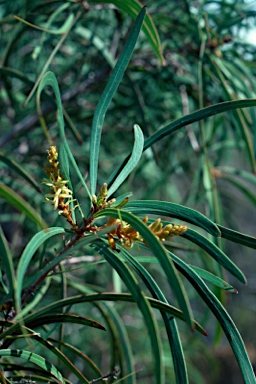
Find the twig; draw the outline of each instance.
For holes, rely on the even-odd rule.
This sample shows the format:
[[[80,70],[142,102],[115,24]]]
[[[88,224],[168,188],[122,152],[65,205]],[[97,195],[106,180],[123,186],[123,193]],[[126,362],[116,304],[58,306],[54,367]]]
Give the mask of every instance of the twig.
[[[105,379],[110,378],[108,377],[113,377],[114,379],[118,378],[116,376],[120,373],[119,369],[115,368],[113,371],[107,374],[100,377],[101,378],[94,379],[88,383],[93,384],[103,380],[106,381]]]

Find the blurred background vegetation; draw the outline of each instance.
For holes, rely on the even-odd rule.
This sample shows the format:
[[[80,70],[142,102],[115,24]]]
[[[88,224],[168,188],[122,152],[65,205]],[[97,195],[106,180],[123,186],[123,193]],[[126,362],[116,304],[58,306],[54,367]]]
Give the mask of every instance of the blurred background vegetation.
[[[26,102],[28,96],[45,66],[56,74],[60,88],[65,114],[67,139],[81,170],[85,175],[89,168],[89,143],[93,114],[112,68],[122,48],[132,24],[132,18],[119,7],[98,1],[33,1],[0,1],[0,23],[1,27],[0,64],[0,161],[6,156],[22,165],[39,185],[44,176],[43,168],[49,143],[46,136],[47,131],[55,143],[58,133],[55,106],[50,92],[42,96],[42,111],[49,131],[42,130],[37,110],[35,94]],[[132,124],[139,124],[147,137],[164,125],[198,109],[225,101],[256,97],[256,59],[255,44],[246,37],[255,29],[256,2],[243,0],[201,1],[182,0],[156,1],[141,1],[145,4],[159,34],[163,54],[157,56],[144,34],[141,34],[127,71],[107,113],[103,130],[99,163],[99,176],[101,185],[131,151],[133,140]],[[256,226],[256,210],[255,146],[256,113],[253,107],[212,116],[203,122],[189,125],[160,141],[144,153],[139,164],[120,191],[132,191],[136,199],[156,199],[178,203],[198,210],[217,222],[254,237]],[[208,330],[208,338],[189,333],[185,324],[179,325],[189,370],[191,383],[201,384],[241,383],[241,377],[234,358],[213,317],[187,284],[196,319]],[[256,286],[255,282],[256,272],[255,253],[252,249],[217,241],[244,272],[248,280],[248,286],[243,286],[226,273],[225,278],[239,290],[238,297],[224,294],[222,298],[242,334],[252,360],[256,366],[255,301]],[[134,305],[125,303],[115,306],[127,327],[133,350],[140,383],[151,383],[152,370],[149,341],[139,312]],[[82,262],[66,261],[65,268],[76,292],[75,283],[91,285],[109,291],[115,288],[115,281],[109,265],[97,263],[97,256],[86,254]],[[11,247],[16,263],[21,252],[36,230],[35,225],[0,198],[0,221]],[[109,337],[103,337],[99,331],[78,326],[75,332],[67,325],[64,330],[72,343],[89,355],[103,370],[107,370],[111,359]],[[0,170],[0,179],[26,199],[42,216],[51,227],[57,216],[47,204],[42,204],[43,194],[32,192],[28,184],[3,161]],[[172,244],[183,259],[214,271],[217,266],[194,246],[189,247],[180,239]],[[56,280],[46,296],[45,301],[63,297],[56,273]],[[71,11],[75,13],[77,19],[64,35],[60,29],[67,21]],[[161,280],[163,272],[153,264],[149,267],[152,274]],[[166,354],[166,363],[169,379],[173,374],[172,359]],[[94,319],[102,321],[101,315],[93,306],[91,312]],[[79,309],[81,315],[91,313],[87,306]],[[169,344],[163,330],[164,348]],[[27,21],[30,25],[18,20],[14,15]],[[34,27],[49,29],[51,33]],[[83,363],[75,361],[78,367]],[[70,353],[71,360],[76,358]]]

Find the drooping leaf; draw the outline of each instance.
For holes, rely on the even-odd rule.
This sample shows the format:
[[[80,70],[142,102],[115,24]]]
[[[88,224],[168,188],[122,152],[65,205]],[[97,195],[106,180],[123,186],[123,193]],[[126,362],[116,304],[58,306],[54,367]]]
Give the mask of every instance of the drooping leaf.
[[[105,292],[103,293],[95,293],[84,295],[79,295],[60,300],[50,304],[42,308],[36,310],[32,313],[27,315],[23,318],[24,323],[31,321],[39,316],[55,311],[66,306],[70,306],[75,304],[87,302],[104,301],[114,301],[135,302],[131,294],[125,293],[118,294],[111,292]],[[171,305],[155,299],[147,297],[147,299],[152,307],[170,314],[172,316],[183,321],[186,321],[185,317],[181,310],[178,309]],[[9,335],[20,328],[20,323],[15,323],[8,328],[0,334],[0,340],[5,339]],[[193,328],[200,332],[201,334],[206,335],[208,334],[203,327],[197,322],[193,319]],[[0,321],[1,324],[1,318]]]
[[[99,303],[94,303],[104,317],[112,334],[113,340],[113,363],[116,364],[116,352],[121,353],[121,369],[122,373],[129,375],[126,380],[128,384],[136,384],[136,376],[130,373],[135,372],[135,364],[133,356],[132,351],[131,343],[125,326],[121,318],[113,306],[110,305],[105,302]],[[80,292],[86,294],[93,293],[92,289],[88,288],[85,284],[78,283],[70,280],[68,282],[72,287],[76,289]],[[98,376],[103,376],[102,372]],[[116,350],[120,347],[120,351]]]
[[[233,275],[239,279],[242,283],[246,284],[246,279],[244,275],[240,269],[229,259],[223,251],[212,242],[204,236],[195,231],[191,229],[189,229],[181,236],[191,241],[196,244],[201,248],[203,249],[210,255],[220,264]]]
[[[34,319],[31,321],[25,323],[31,328],[35,328],[46,324],[57,323],[71,323],[80,324],[100,329],[101,330],[106,330],[105,327],[96,321],[91,319],[80,316],[73,314],[46,314],[48,315],[37,317],[39,318]]]
[[[146,325],[147,325],[149,336],[151,341],[152,351],[154,357],[155,367],[154,371],[155,375],[156,383],[164,384],[163,354],[161,341],[160,334],[157,324],[156,320],[152,311],[149,303],[144,294],[139,287],[138,283],[135,277],[126,265],[119,256],[119,255],[115,253],[107,246],[102,242],[98,242],[93,245],[97,251],[104,255],[109,264],[116,270],[124,282],[127,288],[132,295],[140,310],[143,316]]]
[[[164,321],[169,341],[169,345],[171,349],[174,367],[175,372],[175,376],[177,384],[184,384],[188,383],[188,379],[185,359],[178,330],[175,319],[172,316],[170,319],[166,312],[160,311]],[[168,302],[163,293],[159,287],[156,282],[149,273],[127,250],[122,247],[121,249],[121,253],[124,258],[139,275],[151,293],[153,297],[163,302],[168,303]]]
[[[219,236],[220,232],[216,224],[199,212],[187,207],[169,202],[149,200],[141,200],[139,201],[130,201],[124,208],[124,210],[129,210],[136,214],[141,214],[148,215],[152,214],[162,216],[168,216],[180,219],[201,227],[214,236]]]
[[[230,229],[218,224],[218,226],[221,232],[221,237],[225,238],[226,239],[242,245],[248,246],[248,247],[256,249],[256,238],[239,232],[234,230]]]
[[[184,262],[175,255],[169,251],[170,256],[173,260],[181,272],[191,283],[207,305],[218,320],[228,340],[236,358],[243,376],[245,384],[255,384],[256,381],[252,366],[249,358],[243,341],[233,321],[225,309],[220,302],[216,297],[209,289],[197,273]]]
[[[152,251],[156,256],[158,258],[163,269],[166,274],[169,283],[171,287],[186,318],[187,323],[192,327],[192,312],[186,293],[185,289],[181,280],[176,270],[167,254],[165,249],[161,243],[144,223],[138,218],[134,215],[128,212],[111,208],[109,208],[99,212],[96,216],[98,217],[103,216],[107,216],[116,218],[120,218],[131,225],[134,229],[138,231],[145,241],[150,247]]]
[[[14,349],[4,349],[0,350],[0,357],[6,357],[11,356],[20,358],[28,361],[35,364],[47,372],[51,373],[53,376],[57,378],[60,382],[64,384],[65,382],[60,372],[50,363],[44,358],[41,356],[32,352],[24,350]]]

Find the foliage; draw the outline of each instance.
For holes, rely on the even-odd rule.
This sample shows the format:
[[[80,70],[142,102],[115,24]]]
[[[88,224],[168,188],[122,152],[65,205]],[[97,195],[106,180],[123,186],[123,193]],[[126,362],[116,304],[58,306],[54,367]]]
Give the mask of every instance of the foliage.
[[[183,1],[179,7],[175,1],[147,2],[148,10],[136,0],[43,2],[39,0],[28,5],[22,1],[4,3],[1,16],[2,36],[5,43],[0,71],[2,78],[1,101],[2,105],[0,206],[1,212],[0,250],[1,254],[0,286],[1,330],[1,382],[8,383],[27,377],[37,382],[66,382],[93,383],[106,381],[133,384],[141,382],[163,384],[175,379],[177,383],[203,382],[202,376],[192,364],[187,349],[193,334],[193,340],[206,336],[211,312],[219,322],[215,332],[215,342],[219,340],[222,329],[233,351],[245,383],[256,383],[250,359],[237,327],[225,308],[228,293],[237,293],[232,281],[246,282],[246,277],[237,263],[228,256],[225,239],[245,247],[256,248],[256,238],[245,234],[250,227],[238,228],[244,219],[236,209],[240,192],[254,207],[255,203],[255,117],[255,53],[251,45],[240,39],[241,30],[248,27],[255,13],[245,1],[201,2]],[[205,306],[205,317],[200,310],[201,300]],[[128,127],[132,124],[134,134]]]

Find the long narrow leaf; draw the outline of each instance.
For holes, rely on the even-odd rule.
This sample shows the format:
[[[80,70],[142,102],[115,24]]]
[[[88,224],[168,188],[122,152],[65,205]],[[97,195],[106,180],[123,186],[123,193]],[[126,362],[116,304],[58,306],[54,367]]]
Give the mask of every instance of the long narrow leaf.
[[[164,321],[167,333],[172,354],[173,361],[175,373],[176,383],[179,384],[184,384],[188,383],[188,378],[187,373],[186,364],[181,343],[175,319],[173,318],[169,319],[169,317],[165,311],[160,311]],[[135,258],[131,256],[129,252],[122,247],[121,249],[121,253],[124,258],[139,275],[151,293],[153,297],[166,303],[168,302],[163,293],[160,289],[156,282],[149,273]]]
[[[163,138],[184,127],[195,122],[197,122],[211,116],[236,109],[242,108],[246,108],[256,106],[256,98],[251,98],[253,99],[249,99],[230,101],[221,103],[206,107],[184,116],[176,120],[160,129],[148,138],[145,141],[143,151],[150,147],[155,143]],[[119,174],[121,170],[127,162],[128,156],[112,175],[112,179],[109,180],[109,187],[112,183],[118,173]]]
[[[242,245],[248,246],[248,247],[256,249],[256,238],[239,232],[225,227],[218,224],[218,226],[221,232],[221,237],[225,238],[226,239]]]
[[[154,356],[155,367],[154,371],[157,384],[165,384],[164,376],[164,372],[163,361],[162,357],[163,353],[161,345],[160,333],[154,316],[149,303],[144,294],[139,287],[138,283],[135,277],[126,265],[119,256],[118,254],[115,254],[107,245],[100,241],[96,243],[95,242],[94,246],[100,253],[104,255],[109,264],[116,270],[124,282],[127,288],[132,295],[138,306],[143,316],[148,329],[149,336],[151,340],[152,352]]]
[[[35,307],[42,299],[46,293],[50,285],[51,278],[47,278],[46,280],[45,278],[45,283],[38,289],[36,291],[34,295],[33,300],[26,304],[21,310],[15,317],[15,319],[16,321],[20,319],[21,319]]]
[[[41,115],[40,100],[41,93],[46,86],[48,85],[52,87],[54,91],[56,99],[57,109],[58,111],[57,118],[59,126],[60,138],[60,145],[62,149],[62,161],[60,161],[60,167],[62,171],[64,176],[70,181],[70,187],[72,187],[71,181],[69,175],[69,161],[70,161],[77,175],[85,189],[90,198],[90,193],[82,175],[71,152],[69,147],[65,136],[63,111],[62,106],[61,97],[57,80],[55,76],[52,72],[47,72],[43,77],[39,85],[37,92],[37,103],[39,115]]]
[[[27,245],[22,254],[17,268],[17,281],[16,300],[15,298],[16,304],[16,309],[18,313],[21,308],[21,295],[23,286],[23,282],[25,274],[26,274],[27,268],[33,256],[40,246],[42,244],[51,237],[61,233],[65,233],[64,229],[60,227],[53,227],[42,231],[36,234],[30,241]]]
[[[217,276],[201,268],[195,266],[191,266],[190,264],[190,268],[194,270],[201,278],[210,282],[218,287],[219,287],[229,292],[234,293],[238,293],[236,289],[235,289],[229,284],[225,281]]]
[[[30,183],[31,186],[39,192],[41,193],[41,188],[35,179],[23,168],[15,161],[14,160],[7,157],[1,152],[0,153],[0,161],[1,161],[6,164],[10,168],[20,175],[23,178]]]
[[[9,356],[18,357],[22,359],[26,360],[35,364],[47,372],[51,373],[53,376],[57,378],[60,382],[64,384],[65,382],[61,374],[54,366],[41,356],[29,351],[16,349],[3,349],[1,350],[0,351],[0,357],[4,357]]]
[[[120,301],[135,302],[131,294],[125,293],[118,294],[111,292],[105,292],[103,293],[96,293],[84,295],[79,295],[57,301],[35,311],[31,314],[25,316],[23,320],[25,323],[31,321],[37,317],[64,307],[86,302],[105,301]],[[182,311],[168,304],[158,300],[151,298],[147,297],[152,307],[168,313],[178,319],[185,321],[185,317]],[[5,339],[9,335],[20,328],[20,323],[15,323],[3,332],[0,335],[0,340]],[[193,319],[193,327],[202,334],[206,336],[208,334],[203,327],[197,322]],[[6,321],[0,319],[0,323],[6,323]]]
[[[119,187],[132,171],[136,166],[140,158],[143,151],[144,138],[143,133],[139,126],[136,123],[134,126],[134,132],[135,136],[134,145],[131,156],[127,163],[115,180],[108,191],[108,193],[107,197],[110,197]]]
[[[0,244],[1,264],[2,268],[5,272],[7,277],[8,282],[9,294],[13,300],[13,296],[16,289],[16,281],[14,268],[12,256],[11,252],[9,248],[8,243],[6,239],[1,226],[0,227]]]
[[[142,28],[146,35],[155,52],[162,63],[164,65],[164,60],[161,47],[159,36],[154,24],[149,14],[147,12]],[[138,0],[125,0],[127,1],[119,0],[102,0],[101,3],[111,3],[124,11],[134,19],[137,17],[143,6]],[[89,0],[89,3],[98,3],[98,0]]]
[[[201,278],[208,281],[217,286],[232,293],[238,293],[236,289],[234,288],[227,282],[221,278],[203,269],[196,266],[190,264],[189,267],[196,271]],[[139,263],[159,264],[159,260],[151,255],[149,256],[137,256],[136,259]],[[141,248],[144,248],[148,250],[148,247],[141,245]]]
[[[88,384],[89,384],[89,382],[86,378],[81,372],[68,358],[60,349],[56,347],[48,340],[47,340],[39,334],[34,332],[34,331],[29,328],[25,327],[23,327],[26,332],[27,333],[23,333],[23,335],[19,335],[20,337],[24,337],[24,335],[33,339],[48,349],[49,353],[52,353],[58,357],[65,365],[71,372],[77,376],[81,383]],[[10,345],[12,342],[17,337],[16,335],[12,337],[14,338],[8,338],[4,343],[4,347],[6,343]]]
[[[234,185],[242,194],[243,192],[244,197],[248,199],[255,207],[256,204],[256,195],[255,191],[253,192],[244,184],[240,181],[234,178],[233,176],[229,175],[222,175],[222,178],[226,180],[230,183]]]
[[[170,251],[170,255],[183,275],[188,279],[205,302],[215,316],[218,320],[232,348],[238,363],[244,379],[245,384],[255,384],[256,381],[252,366],[245,347],[242,339],[233,321],[224,308],[220,302],[216,297],[209,289],[203,281],[196,272],[191,269],[188,265],[172,253]]]
[[[106,112],[116,90],[123,76],[125,70],[129,62],[139,35],[146,12],[144,7],[140,12],[136,20],[129,36],[122,52],[111,74],[105,89],[104,90],[98,104],[93,118],[92,127],[91,139],[90,144],[90,172],[91,194],[94,195],[96,191],[98,163],[100,143],[102,128]]]
[[[35,328],[46,324],[57,323],[71,323],[80,324],[100,329],[101,330],[106,330],[105,327],[96,321],[91,319],[72,314],[48,314],[44,316],[41,316],[29,322],[25,322],[27,323],[25,324],[31,328]]]
[[[142,200],[140,201],[130,201],[124,208],[124,210],[129,210],[136,214],[142,214],[147,215],[151,214],[163,216],[168,216],[180,219],[201,227],[214,236],[220,236],[220,232],[217,225],[201,213],[190,208],[184,207],[184,206],[168,202],[149,200]]]
[[[199,247],[203,249],[210,255],[220,264],[233,275],[238,278],[238,280],[245,284],[246,284],[246,279],[244,275],[240,269],[225,255],[225,253],[212,242],[204,236],[195,231],[191,229],[189,229],[181,236],[198,245]]]
[[[136,230],[137,230],[144,239],[158,259],[167,277],[169,283],[183,312],[185,317],[188,324],[192,327],[192,312],[186,293],[185,289],[181,280],[173,264],[167,254],[165,249],[161,243],[154,235],[146,225],[138,218],[132,214],[126,211],[109,208],[102,211],[97,214],[98,217],[103,216],[107,216],[117,218],[121,216],[123,220],[127,222]]]
[[[125,327],[121,318],[113,306],[109,305],[105,302],[98,304],[99,303],[94,303],[100,311],[102,315],[105,319],[112,334],[113,342],[113,361],[115,365],[116,363],[115,356],[118,348],[120,349],[121,357],[123,361],[121,361],[122,374],[130,376],[126,380],[128,384],[136,384],[136,376],[130,373],[135,372],[135,364],[133,356],[132,351],[130,340]],[[83,284],[77,283],[73,281],[69,280],[69,284],[80,292],[85,294],[89,293],[93,293],[93,291]],[[104,375],[100,372],[99,377]]]
[[[237,124],[239,128],[247,149],[249,160],[251,164],[252,168],[253,171],[256,172],[256,168],[254,154],[254,150],[252,142],[252,139],[248,128],[244,119],[244,117],[240,110],[235,110],[235,113]],[[234,97],[231,91],[230,92],[230,87],[227,83],[224,77],[220,67],[219,64],[222,62],[216,57],[210,56],[210,59],[219,79],[226,95],[226,96],[232,100]]]
[[[37,212],[27,201],[17,194],[17,193],[7,186],[0,182],[0,195],[14,207],[21,212],[25,214],[28,218],[34,222],[39,225],[40,228],[47,228],[48,226],[46,223]]]

